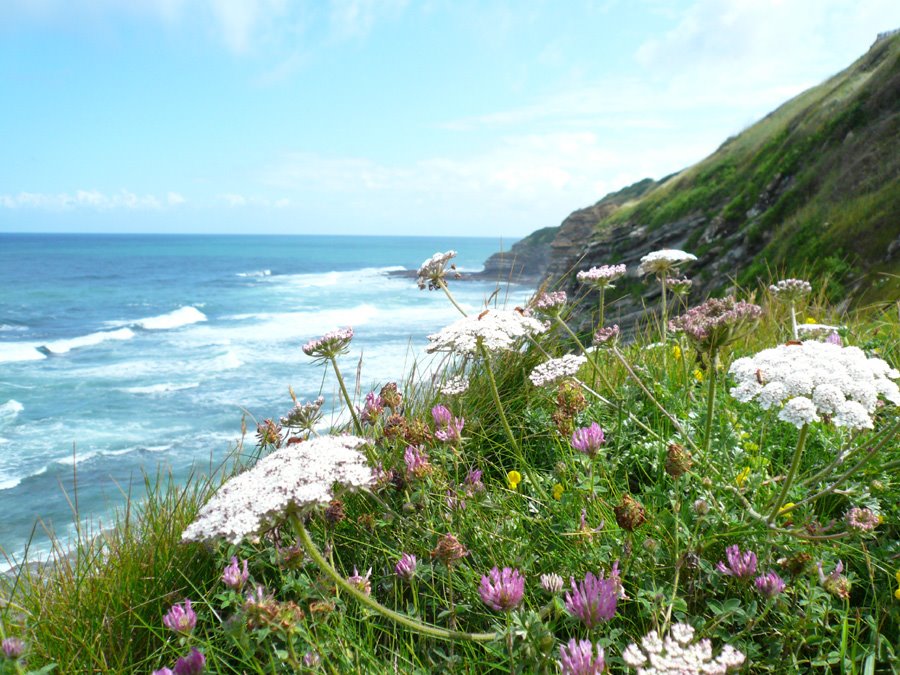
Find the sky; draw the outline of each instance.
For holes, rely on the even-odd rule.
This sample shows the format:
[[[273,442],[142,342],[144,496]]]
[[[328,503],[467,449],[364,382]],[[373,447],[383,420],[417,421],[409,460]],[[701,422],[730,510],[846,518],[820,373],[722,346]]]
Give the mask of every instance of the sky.
[[[0,232],[116,232],[523,236],[536,229],[559,224],[570,212],[645,177],[658,178],[689,166],[794,95],[845,68],[868,49],[878,32],[900,28],[900,1],[887,0],[0,0]]]

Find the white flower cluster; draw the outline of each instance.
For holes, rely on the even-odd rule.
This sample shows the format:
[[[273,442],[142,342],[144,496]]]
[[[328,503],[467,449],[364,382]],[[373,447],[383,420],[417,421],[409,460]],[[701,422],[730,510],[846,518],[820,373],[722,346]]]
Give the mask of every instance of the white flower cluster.
[[[589,284],[599,287],[608,287],[612,288],[612,282],[625,275],[627,270],[626,265],[622,264],[616,265],[605,265],[598,267],[593,267],[588,270],[579,271],[576,276],[577,280],[582,283]]]
[[[808,281],[799,279],[790,278],[779,281],[775,284],[769,286],[769,290],[776,296],[792,302],[812,292],[812,286]]]
[[[333,498],[333,486],[338,483],[347,487],[370,487],[374,482],[374,475],[363,454],[358,449],[366,440],[352,436],[323,436],[298,444],[291,445],[276,451],[258,461],[253,467],[225,482],[216,493],[200,510],[197,517],[182,534],[183,541],[209,541],[221,538],[237,545],[245,537],[255,536],[275,525],[292,510],[298,511],[319,505],[327,505]]]
[[[452,258],[456,257],[457,253],[453,249],[446,252],[437,252],[430,258],[422,263],[417,274],[417,284],[420,290],[434,290],[440,287],[440,284],[446,274],[447,265]],[[456,269],[452,264],[450,269]]]
[[[439,388],[441,393],[448,396],[452,396],[461,394],[467,391],[469,384],[468,380],[461,376],[453,376],[446,380]]]
[[[781,345],[735,361],[729,371],[737,379],[737,385],[730,390],[732,396],[743,402],[756,400],[763,409],[782,405],[778,418],[801,428],[806,423],[820,421],[822,413],[831,416],[835,425],[855,429],[874,427],[871,414],[875,409],[880,395],[896,405],[900,405],[900,390],[893,379],[900,378],[900,371],[892,368],[881,358],[869,358],[858,347],[844,347],[826,342],[806,341],[801,344]]]
[[[514,310],[485,310],[480,315],[465,317],[443,328],[440,332],[427,336],[431,343],[427,352],[446,351],[462,354],[477,354],[479,342],[490,352],[513,350],[521,338],[545,332],[549,326],[533,318],[525,316]]]
[[[679,265],[686,262],[697,260],[696,256],[680,250],[668,249],[664,249],[649,253],[641,258],[638,273],[644,275],[653,273],[654,274],[668,273]]]
[[[528,377],[535,386],[542,386],[553,383],[565,377],[573,376],[577,374],[581,366],[587,362],[587,358],[582,355],[575,355],[569,354],[559,358],[551,359],[535,367]]]
[[[732,669],[738,668],[745,662],[745,655],[728,644],[724,645],[718,657],[713,660],[711,643],[708,638],[691,645],[694,634],[693,626],[683,623],[676,623],[671,628],[665,639],[660,639],[653,631],[642,638],[640,647],[634,643],[630,644],[623,653],[623,658],[627,665],[637,670],[638,675],[723,675]]]

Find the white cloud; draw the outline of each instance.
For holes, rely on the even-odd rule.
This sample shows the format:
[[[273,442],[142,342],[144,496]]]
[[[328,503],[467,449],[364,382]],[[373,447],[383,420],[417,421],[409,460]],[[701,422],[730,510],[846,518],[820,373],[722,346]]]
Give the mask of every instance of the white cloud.
[[[161,210],[165,202],[172,206],[182,202],[172,202],[172,196],[181,197],[175,193],[170,193],[165,201],[154,195],[138,195],[127,190],[122,190],[117,193],[107,194],[94,190],[79,190],[72,193],[51,193],[20,192],[16,194],[0,194],[0,206],[9,209],[32,209],[54,211],[65,211],[74,209],[113,210],[117,209],[136,210]]]
[[[284,208],[290,205],[291,201],[287,198],[281,198],[271,199],[267,197],[255,196],[247,196],[237,193],[222,193],[217,196],[217,201],[224,204],[230,208],[238,208],[250,206],[254,207],[275,208]]]
[[[170,206],[178,206],[185,203],[187,201],[185,197],[179,193],[175,192],[168,192],[166,199],[166,203]]]

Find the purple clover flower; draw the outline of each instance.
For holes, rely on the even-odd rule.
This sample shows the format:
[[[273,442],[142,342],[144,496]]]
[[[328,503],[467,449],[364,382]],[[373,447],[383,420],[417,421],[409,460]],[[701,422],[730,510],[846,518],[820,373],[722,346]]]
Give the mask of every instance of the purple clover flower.
[[[162,668],[157,670],[152,671],[151,675],[174,675],[174,673],[171,669],[167,667]]]
[[[187,656],[181,657],[177,660],[174,669],[174,675],[198,675],[204,671],[206,661],[205,657],[196,647],[192,647],[190,652]]]
[[[717,570],[723,574],[743,580],[747,580],[756,573],[757,563],[757,555],[751,551],[747,551],[742,554],[737,545],[733,545],[726,548],[726,558],[728,562],[727,567],[724,562],[719,561],[716,566]]]
[[[418,446],[409,445],[404,452],[404,460],[406,467],[406,472],[408,477],[422,478],[430,472],[431,468],[428,456],[424,449]]]
[[[559,664],[563,675],[599,675],[605,670],[605,655],[604,650],[598,643],[595,656],[594,647],[591,641],[572,638],[567,645],[560,645],[560,657]]]
[[[596,457],[600,447],[604,442],[604,433],[598,422],[593,422],[590,427],[576,428],[571,437],[571,444],[573,448],[587,455],[592,458]]]
[[[18,660],[24,654],[25,648],[25,644],[21,639],[14,637],[8,637],[2,640],[2,645],[0,645],[0,651],[2,651],[3,658],[9,660]]]
[[[360,419],[363,423],[374,424],[380,417],[384,410],[385,404],[383,398],[374,392],[367,393],[364,406],[359,411],[360,415]]]
[[[465,492],[468,497],[472,497],[485,491],[485,487],[482,481],[482,470],[474,469],[468,472],[465,481]]]
[[[461,434],[464,424],[464,418],[460,418],[454,417],[449,409],[441,404],[432,408],[432,415],[436,427],[435,436],[443,442],[450,443],[455,443],[461,441]]]
[[[780,578],[778,574],[773,571],[769,571],[757,577],[754,581],[757,590],[763,595],[769,598],[772,598],[780,594],[785,589],[785,582]]]
[[[164,625],[175,632],[187,634],[193,631],[196,625],[197,617],[195,612],[191,607],[191,601],[185,598],[184,605],[176,604],[171,607],[169,611],[163,618]]]
[[[502,571],[495,567],[487,575],[482,577],[479,592],[482,600],[489,607],[497,611],[511,611],[521,604],[524,592],[524,576],[516,569],[505,567]]]
[[[615,613],[621,587],[617,566],[615,566],[608,577],[603,579],[602,573],[599,577],[588,571],[583,581],[576,584],[574,577],[570,581],[572,591],[565,594],[565,609],[573,616],[577,618],[590,630],[603,622],[611,620]]]
[[[412,580],[415,575],[417,563],[417,559],[415,555],[407,553],[403,553],[395,566],[395,573],[402,579],[408,582]]]
[[[249,578],[248,564],[247,560],[243,560],[242,569],[238,564],[238,557],[232,556],[230,565],[224,568],[222,579],[223,583],[229,588],[238,591],[240,591]]]
[[[438,405],[433,407],[431,411],[434,422],[437,427],[444,427],[450,424],[452,417],[451,411],[445,406],[441,405]]]

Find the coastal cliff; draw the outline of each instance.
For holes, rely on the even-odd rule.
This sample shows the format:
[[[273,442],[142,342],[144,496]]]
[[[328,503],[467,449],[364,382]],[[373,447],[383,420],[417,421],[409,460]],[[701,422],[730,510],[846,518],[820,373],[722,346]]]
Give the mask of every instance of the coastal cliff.
[[[496,255],[487,261],[484,272],[498,278],[537,280],[577,296],[588,291],[575,280],[576,271],[605,264],[625,263],[629,274],[617,284],[608,313],[609,321],[630,325],[659,292],[657,285],[644,283],[636,275],[639,258],[651,251],[664,248],[683,249],[698,256],[698,261],[684,270],[694,281],[690,301],[774,277],[797,276],[827,280],[827,296],[842,306],[896,302],[900,295],[900,33],[881,34],[869,51],[847,69],[789,101],[741,133],[725,141],[712,155],[679,173],[656,181],[647,178],[570,214],[558,227],[541,229],[518,242],[505,257]]]

